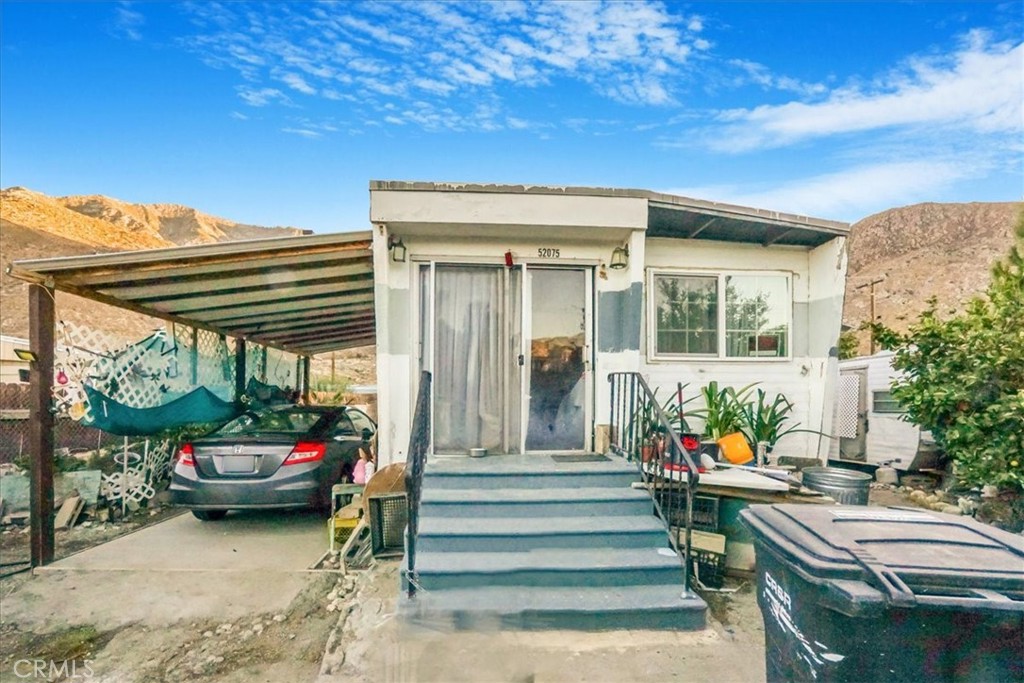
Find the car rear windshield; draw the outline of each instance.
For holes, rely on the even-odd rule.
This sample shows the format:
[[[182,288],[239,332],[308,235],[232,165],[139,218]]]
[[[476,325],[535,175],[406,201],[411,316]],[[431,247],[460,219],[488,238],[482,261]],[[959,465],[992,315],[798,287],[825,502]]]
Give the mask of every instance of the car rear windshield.
[[[324,413],[298,409],[292,410],[280,410],[255,413],[246,413],[227,424],[217,431],[217,435],[237,435],[273,433],[300,434],[309,432],[320,420],[324,419]]]

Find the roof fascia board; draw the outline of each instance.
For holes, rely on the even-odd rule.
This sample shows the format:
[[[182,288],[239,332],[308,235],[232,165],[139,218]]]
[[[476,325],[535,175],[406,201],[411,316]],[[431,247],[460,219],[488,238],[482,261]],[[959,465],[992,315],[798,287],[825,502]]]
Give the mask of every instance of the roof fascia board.
[[[124,266],[125,264],[188,263],[242,255],[249,259],[257,257],[260,253],[275,255],[290,251],[301,253],[310,247],[327,246],[338,249],[369,249],[372,242],[372,233],[368,231],[238,241],[170,248],[130,251],[71,257],[24,260],[12,263],[12,276],[37,282],[41,276],[52,275],[63,271]]]

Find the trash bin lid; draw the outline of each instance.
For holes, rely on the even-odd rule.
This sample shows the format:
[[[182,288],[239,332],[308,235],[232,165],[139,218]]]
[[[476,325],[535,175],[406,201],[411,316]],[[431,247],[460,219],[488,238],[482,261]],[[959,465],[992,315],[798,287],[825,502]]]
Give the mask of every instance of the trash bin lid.
[[[813,581],[864,581],[880,591],[890,601],[907,605],[924,602],[950,606],[995,608],[1001,610],[1024,611],[1024,538],[978,522],[973,519],[915,509],[854,506],[814,506],[785,504],[752,506],[741,512],[742,518],[758,538],[800,574]]]

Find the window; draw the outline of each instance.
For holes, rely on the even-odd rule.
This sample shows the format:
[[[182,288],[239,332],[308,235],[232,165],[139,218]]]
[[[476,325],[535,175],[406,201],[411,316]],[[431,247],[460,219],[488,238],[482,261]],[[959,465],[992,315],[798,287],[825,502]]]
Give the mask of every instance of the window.
[[[901,414],[905,412],[889,391],[872,391],[873,408],[873,412],[880,413]]]
[[[372,434],[374,431],[374,424],[370,418],[362,412],[356,409],[349,408],[346,412],[347,416],[351,419],[357,433],[361,435],[364,429],[368,429]]]
[[[651,312],[652,330],[652,352],[654,357],[670,357],[687,355],[732,358],[788,358],[789,354],[792,301],[789,276],[781,274],[734,274],[698,275],[655,272],[651,276],[652,304]]]
[[[655,301],[657,321],[657,331],[655,339],[655,354],[717,354],[718,281],[716,277],[661,275],[655,277]]]

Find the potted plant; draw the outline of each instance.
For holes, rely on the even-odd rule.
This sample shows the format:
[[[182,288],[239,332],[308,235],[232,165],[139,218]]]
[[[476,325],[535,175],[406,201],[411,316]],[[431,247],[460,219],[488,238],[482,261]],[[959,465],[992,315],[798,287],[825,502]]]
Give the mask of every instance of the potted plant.
[[[780,392],[770,402],[764,389],[757,389],[756,400],[747,401],[742,407],[742,431],[750,447],[756,452],[758,443],[767,443],[767,452],[771,452],[777,441],[787,434],[799,432],[822,434],[819,430],[799,429],[799,422],[786,427],[785,423],[790,420],[793,404]]]
[[[711,381],[699,391],[705,402],[704,408],[690,412],[704,418],[704,427],[700,442],[700,450],[703,455],[707,455],[717,460],[719,456],[718,440],[727,435],[742,431],[744,423],[744,407],[748,402],[747,397],[756,383],[752,383],[738,390],[731,387],[720,387],[717,381]]]

